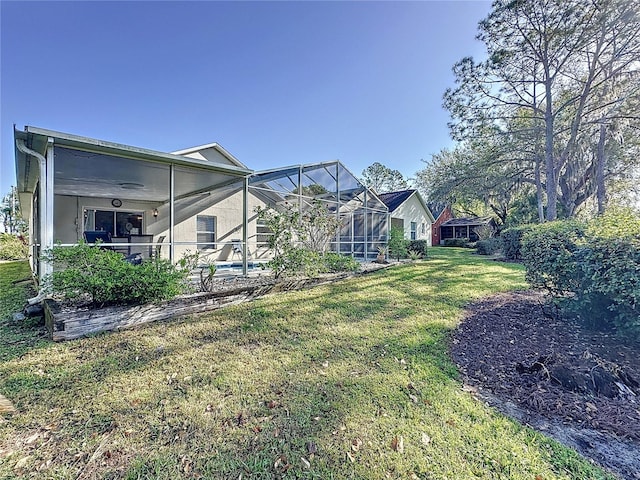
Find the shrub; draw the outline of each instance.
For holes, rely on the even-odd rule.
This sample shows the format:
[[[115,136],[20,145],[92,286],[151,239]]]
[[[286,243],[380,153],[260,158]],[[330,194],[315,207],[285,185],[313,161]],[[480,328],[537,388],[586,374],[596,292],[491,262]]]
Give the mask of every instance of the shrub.
[[[610,212],[585,224],[574,221],[556,222],[535,227],[523,237],[522,246],[523,259],[527,270],[527,278],[533,286],[546,288],[560,300],[565,311],[577,314],[579,318],[594,327],[603,329],[614,328],[621,332],[640,340],[640,250],[640,217],[627,210]]]
[[[465,248],[469,246],[469,239],[467,238],[448,238],[443,240],[443,246],[450,247],[465,247]]]
[[[428,242],[425,240],[413,240],[409,242],[407,249],[420,255],[421,258],[426,258],[427,254]]]
[[[503,254],[506,260],[518,261],[521,260],[521,244],[523,235],[533,228],[536,225],[521,225],[523,226],[514,227],[501,231],[500,237],[502,241]]]
[[[555,221],[531,227],[522,238],[521,255],[526,268],[526,277],[532,286],[545,288],[555,295],[563,295],[569,292],[574,292],[577,287],[577,276],[578,271],[574,255],[584,235],[584,224],[576,221]]]
[[[360,264],[352,257],[332,252],[328,252],[323,257],[323,261],[326,271],[331,273],[338,272],[354,272],[359,270]]]
[[[480,240],[475,244],[476,252],[481,255],[492,255],[496,253],[502,249],[502,240],[498,237],[489,238]]]
[[[185,291],[187,287],[187,278],[192,266],[191,262],[182,262],[182,268],[172,265],[169,261],[159,259],[144,261],[139,265],[134,265],[125,261],[120,253],[94,246],[90,246],[82,243],[72,247],[63,247],[57,246],[44,254],[47,259],[53,262],[54,272],[45,282],[51,292],[64,301],[88,301],[94,306],[137,304],[169,299]]]
[[[28,248],[25,240],[22,236],[18,236],[6,233],[0,233],[0,260],[18,260],[25,259],[28,254]]]
[[[392,227],[390,230],[390,236],[388,244],[389,255],[399,261],[402,258],[406,258],[408,254],[409,241],[404,238],[404,230],[399,227]]]

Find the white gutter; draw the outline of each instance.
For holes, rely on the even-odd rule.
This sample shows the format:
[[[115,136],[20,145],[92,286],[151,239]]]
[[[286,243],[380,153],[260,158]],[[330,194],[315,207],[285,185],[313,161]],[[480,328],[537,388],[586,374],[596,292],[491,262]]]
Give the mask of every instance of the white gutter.
[[[40,166],[39,196],[40,236],[38,240],[40,243],[40,250],[42,250],[42,238],[49,238],[49,225],[47,224],[46,205],[46,197],[47,179],[46,174],[47,160],[42,154],[27,147],[22,139],[16,139],[16,146],[20,152],[34,157],[38,159]],[[45,288],[42,284],[46,274],[51,273],[51,266],[49,262],[45,262],[39,259],[40,265],[39,264],[40,282],[41,287],[37,296],[27,300],[30,306],[40,302],[46,297]]]

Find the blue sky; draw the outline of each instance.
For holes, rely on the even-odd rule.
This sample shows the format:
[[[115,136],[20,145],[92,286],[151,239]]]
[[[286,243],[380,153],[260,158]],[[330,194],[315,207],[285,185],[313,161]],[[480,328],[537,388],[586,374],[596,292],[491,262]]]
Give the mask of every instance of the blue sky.
[[[376,160],[411,177],[434,152],[451,145],[446,125],[449,115],[441,108],[443,91],[453,84],[452,65],[464,56],[482,57],[485,49],[475,38],[478,23],[491,9],[488,1],[355,2],[17,2],[1,0],[0,4],[1,24],[1,175],[0,194],[6,193],[15,182],[13,136],[13,123],[20,129],[29,125],[162,151],[172,151],[216,141],[248,166],[257,170],[287,165],[339,159],[356,175]]]

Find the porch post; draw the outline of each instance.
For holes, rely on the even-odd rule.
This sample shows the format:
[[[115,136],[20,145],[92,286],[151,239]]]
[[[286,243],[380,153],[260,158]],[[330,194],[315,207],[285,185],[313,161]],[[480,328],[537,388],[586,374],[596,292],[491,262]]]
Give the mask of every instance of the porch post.
[[[42,280],[52,273],[53,267],[51,263],[42,260],[43,251],[53,248],[54,242],[53,226],[54,218],[54,167],[54,140],[50,136],[47,141],[46,161],[40,173],[40,180],[41,184],[40,191],[40,220],[41,224],[40,253],[40,279]]]
[[[368,261],[368,243],[369,239],[368,222],[369,209],[368,208],[368,190],[365,190],[364,195],[364,262]]]
[[[169,236],[169,259],[171,263],[174,263],[175,252],[174,245],[174,224],[175,190],[175,165],[171,164],[169,168]]]
[[[248,208],[248,188],[249,180],[246,175],[243,180],[243,225],[242,256],[242,261],[243,275],[246,276],[248,275],[248,244],[247,246],[248,238],[248,219],[249,215]]]

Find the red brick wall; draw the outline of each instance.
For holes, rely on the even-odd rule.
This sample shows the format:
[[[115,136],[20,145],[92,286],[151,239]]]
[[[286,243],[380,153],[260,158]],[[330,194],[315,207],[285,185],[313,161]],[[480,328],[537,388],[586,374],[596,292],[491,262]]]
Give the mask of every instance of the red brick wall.
[[[453,215],[450,207],[446,207],[441,214],[432,225],[432,245],[436,246],[440,245],[440,228],[441,224],[453,218]]]

